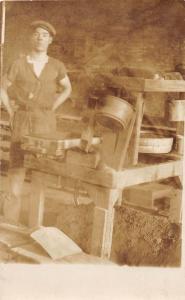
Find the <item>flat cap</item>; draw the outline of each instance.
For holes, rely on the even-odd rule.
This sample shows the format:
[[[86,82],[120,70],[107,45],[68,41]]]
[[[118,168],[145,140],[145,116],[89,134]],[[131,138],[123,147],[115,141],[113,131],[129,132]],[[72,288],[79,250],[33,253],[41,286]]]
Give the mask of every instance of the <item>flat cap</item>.
[[[53,36],[55,36],[56,35],[56,31],[54,27],[48,22],[41,20],[37,20],[33,22],[30,25],[30,27],[34,29],[35,28],[41,27],[42,28],[46,30]]]

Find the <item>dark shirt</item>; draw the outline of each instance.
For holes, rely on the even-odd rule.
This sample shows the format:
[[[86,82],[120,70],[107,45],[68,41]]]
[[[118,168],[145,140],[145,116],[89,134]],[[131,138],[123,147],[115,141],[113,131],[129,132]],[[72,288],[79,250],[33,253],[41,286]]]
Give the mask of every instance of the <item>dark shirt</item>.
[[[15,100],[17,104],[21,106],[25,106],[31,110],[34,109],[51,109],[55,100],[56,94],[59,90],[59,81],[63,79],[66,74],[66,70],[64,64],[58,60],[53,58],[49,57],[48,61],[44,67],[39,77],[36,76],[33,69],[33,65],[27,62],[26,55],[16,60],[12,65],[8,71],[7,76],[8,80],[13,84],[8,88],[9,97]]]

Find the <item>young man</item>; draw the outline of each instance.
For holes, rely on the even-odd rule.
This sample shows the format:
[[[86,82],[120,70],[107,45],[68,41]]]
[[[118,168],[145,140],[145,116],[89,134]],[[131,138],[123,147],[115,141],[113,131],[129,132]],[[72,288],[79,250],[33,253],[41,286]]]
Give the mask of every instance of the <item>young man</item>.
[[[1,98],[9,114],[12,127],[12,131],[10,153],[10,189],[13,195],[11,203],[5,204],[5,215],[14,222],[18,222],[20,210],[21,201],[20,197],[25,175],[25,170],[23,166],[24,158],[20,143],[22,135],[31,134],[47,134],[54,133],[56,129],[56,123],[55,112],[60,105],[68,98],[71,92],[71,85],[64,66],[62,62],[47,55],[48,48],[51,43],[56,33],[55,28],[47,22],[43,21],[35,21],[30,26],[30,50],[29,54],[16,60],[8,70],[4,85],[1,90]],[[10,103],[9,99],[13,99],[17,107],[15,114]]]

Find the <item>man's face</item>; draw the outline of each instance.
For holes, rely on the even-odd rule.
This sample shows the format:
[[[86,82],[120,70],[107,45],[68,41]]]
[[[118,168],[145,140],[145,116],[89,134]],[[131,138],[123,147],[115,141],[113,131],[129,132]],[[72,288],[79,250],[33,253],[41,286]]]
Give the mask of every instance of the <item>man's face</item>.
[[[51,43],[52,42],[52,38],[49,32],[46,30],[40,27],[37,27],[33,32],[31,36],[31,43],[32,49],[39,52],[43,52],[47,51],[48,47]]]

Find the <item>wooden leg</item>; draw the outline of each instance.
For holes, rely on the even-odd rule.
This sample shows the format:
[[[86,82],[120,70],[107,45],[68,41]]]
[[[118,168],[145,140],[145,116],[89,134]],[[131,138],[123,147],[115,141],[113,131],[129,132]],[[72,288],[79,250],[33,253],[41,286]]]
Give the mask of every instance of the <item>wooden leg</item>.
[[[136,114],[134,113],[131,120],[126,129],[122,129],[120,133],[118,134],[118,138],[117,145],[114,152],[113,164],[113,168],[118,171],[122,169],[125,162],[125,160],[127,153],[129,144],[133,129],[136,117]]]
[[[32,171],[31,186],[30,192],[31,191],[30,195],[29,214],[29,227],[32,228],[36,228],[42,225],[43,219],[44,208],[45,190],[45,176],[43,173],[35,171]]]
[[[181,223],[182,213],[182,190],[179,190],[177,189],[174,194],[174,195],[170,200],[170,211],[169,218],[171,222],[176,223]]]
[[[4,204],[3,210],[4,214],[6,220],[15,223],[19,223],[21,208],[21,198],[24,181],[25,175],[25,169],[23,168],[18,168],[16,169],[12,169],[9,173],[9,179],[10,191],[11,195],[7,198]]]
[[[119,197],[120,193],[120,190],[114,189],[109,189],[96,186],[88,185],[90,184],[85,184],[84,188],[85,187],[95,203],[93,226],[91,245],[91,254],[105,258],[110,258],[112,242],[113,227],[114,219],[114,207],[115,203]]]
[[[136,165],[138,162],[139,141],[140,137],[140,131],[142,123],[143,116],[144,110],[144,101],[142,93],[137,93],[136,96],[137,97],[135,109],[136,109],[136,120],[134,124],[133,132],[131,137],[129,147],[127,151],[127,157],[126,162],[124,166],[125,167],[129,165]]]

